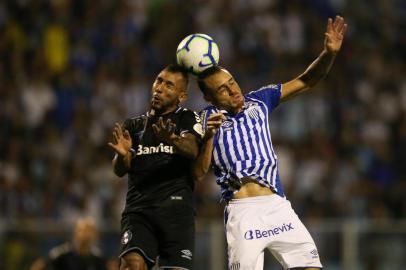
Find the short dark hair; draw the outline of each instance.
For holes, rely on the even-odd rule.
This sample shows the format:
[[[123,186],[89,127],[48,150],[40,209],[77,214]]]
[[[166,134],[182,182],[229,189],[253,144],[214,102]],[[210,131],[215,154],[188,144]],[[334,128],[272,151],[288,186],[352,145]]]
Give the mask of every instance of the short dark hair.
[[[189,77],[187,69],[184,68],[184,67],[177,64],[172,63],[165,67],[164,70],[166,70],[172,73],[180,73],[185,81],[186,85],[188,85],[189,81]]]
[[[204,81],[207,78],[219,72],[224,69],[223,67],[216,65],[206,69],[198,75],[197,82],[200,89],[203,93],[204,94],[206,94],[207,88],[207,87]]]

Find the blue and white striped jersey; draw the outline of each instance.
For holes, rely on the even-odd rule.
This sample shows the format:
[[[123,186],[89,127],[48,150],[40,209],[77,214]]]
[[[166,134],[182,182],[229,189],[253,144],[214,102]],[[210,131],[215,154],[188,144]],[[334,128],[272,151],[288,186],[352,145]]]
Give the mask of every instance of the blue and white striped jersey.
[[[271,139],[269,118],[270,114],[278,104],[281,96],[281,84],[276,85],[270,85],[244,95],[245,99],[243,109],[240,113],[234,115],[225,111],[221,111],[214,106],[210,106],[204,109],[201,113],[201,117],[204,129],[206,129],[207,119],[212,113],[222,112],[227,118],[222,124],[215,136],[212,160],[211,164],[217,179],[217,183],[221,188],[222,199],[227,201],[231,199],[234,193],[238,191],[241,185],[241,179],[244,177],[249,177],[268,187],[281,196],[285,196],[284,195],[278,172],[277,157],[273,148]]]

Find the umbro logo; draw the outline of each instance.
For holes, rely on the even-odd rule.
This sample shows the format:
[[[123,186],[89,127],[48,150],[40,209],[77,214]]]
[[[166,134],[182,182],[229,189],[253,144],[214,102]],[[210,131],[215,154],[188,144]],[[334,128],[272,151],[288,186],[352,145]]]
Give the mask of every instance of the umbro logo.
[[[313,256],[311,257],[313,258],[318,258],[318,251],[315,249],[310,252]]]
[[[224,121],[221,126],[227,128],[231,126],[232,126],[233,122],[231,121]]]
[[[122,237],[121,242],[121,243],[125,245],[126,244],[132,239],[132,234],[130,230],[126,230],[128,231],[125,231]]]
[[[185,258],[189,260],[192,260],[192,257],[193,255],[191,251],[187,249],[183,250],[181,250],[182,255],[180,256],[184,258]]]

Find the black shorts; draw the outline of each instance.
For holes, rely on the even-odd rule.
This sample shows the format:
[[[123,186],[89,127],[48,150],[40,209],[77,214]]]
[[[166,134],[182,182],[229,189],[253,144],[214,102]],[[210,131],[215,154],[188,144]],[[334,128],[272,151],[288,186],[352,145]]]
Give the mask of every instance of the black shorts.
[[[120,257],[130,252],[136,252],[142,256],[150,269],[156,262],[157,255],[159,258],[159,267],[176,267],[188,269],[192,269],[193,261],[195,231],[193,202],[190,191],[184,190],[173,194],[166,199],[157,207],[145,208],[134,213],[130,213],[123,215],[121,222],[121,250]]]

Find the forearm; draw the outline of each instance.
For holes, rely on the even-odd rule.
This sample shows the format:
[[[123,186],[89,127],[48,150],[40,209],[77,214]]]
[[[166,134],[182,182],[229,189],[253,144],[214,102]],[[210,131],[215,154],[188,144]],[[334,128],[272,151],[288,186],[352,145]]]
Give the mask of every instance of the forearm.
[[[305,84],[309,87],[313,87],[315,85],[326,76],[329,72],[333,64],[335,59],[336,53],[326,52],[328,51],[324,50],[322,52],[316,60],[312,62],[303,74],[299,76],[299,79]]]
[[[199,181],[203,180],[204,177],[207,173],[210,167],[212,157],[213,145],[213,140],[214,142],[213,136],[205,141],[200,149],[199,155],[198,156],[193,166],[193,175],[196,180]]]
[[[179,136],[174,137],[171,141],[171,143],[175,148],[176,151],[180,154],[189,158],[194,159],[197,157],[199,149],[196,140],[193,135],[186,135],[185,137]]]
[[[121,177],[125,175],[129,170],[131,167],[131,160],[132,156],[130,151],[129,150],[125,156],[124,156],[117,154],[115,156],[112,161],[114,173],[118,176]]]

